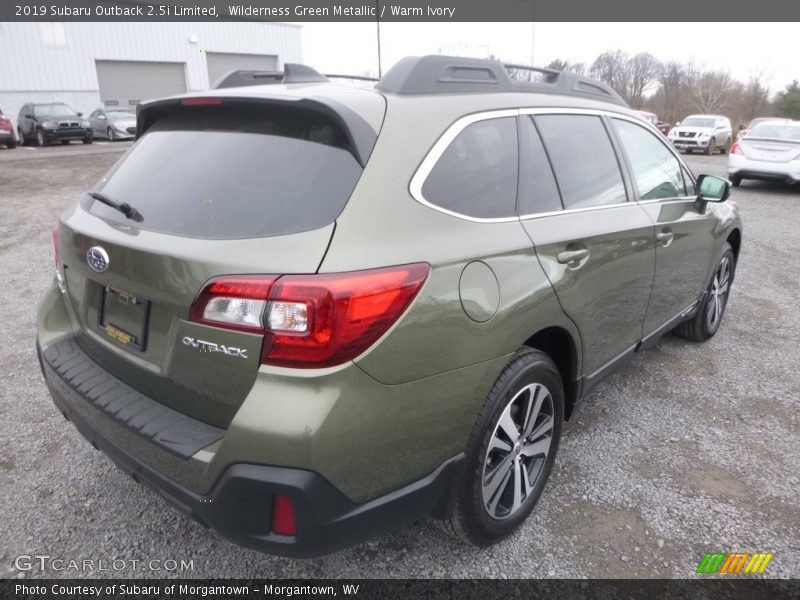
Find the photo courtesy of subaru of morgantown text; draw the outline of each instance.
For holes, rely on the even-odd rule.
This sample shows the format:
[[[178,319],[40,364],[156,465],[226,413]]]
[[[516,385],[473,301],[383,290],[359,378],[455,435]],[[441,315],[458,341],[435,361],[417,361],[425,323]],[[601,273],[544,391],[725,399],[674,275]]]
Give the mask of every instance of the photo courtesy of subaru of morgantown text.
[[[691,345],[713,337],[724,317],[743,240],[743,226],[725,178],[692,172],[677,149],[727,152],[733,144],[729,174],[736,181],[775,170],[752,163],[760,140],[735,142],[729,120],[714,114],[690,115],[666,137],[607,84],[575,72],[503,64],[499,60],[433,55],[403,58],[374,83],[329,78],[302,64],[285,63],[280,71],[234,70],[212,88],[140,103],[134,117],[109,107],[82,118],[63,105],[25,105],[19,138],[32,143],[136,137],[136,142],[72,207],[60,214],[54,227],[55,278],[39,304],[37,346],[42,373],[58,410],[97,448],[176,507],[235,543],[277,555],[314,557],[430,516],[447,532],[477,546],[493,545],[518,530],[544,493],[557,456],[564,423],[603,378],[671,331]],[[755,125],[752,133],[771,137],[774,148],[790,145],[795,128]],[[44,118],[70,127],[49,129]]]

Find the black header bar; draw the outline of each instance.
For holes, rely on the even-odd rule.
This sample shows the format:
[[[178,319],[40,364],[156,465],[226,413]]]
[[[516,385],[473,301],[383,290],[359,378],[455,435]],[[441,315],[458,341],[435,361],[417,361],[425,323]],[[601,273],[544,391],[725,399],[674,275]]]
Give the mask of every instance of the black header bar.
[[[703,22],[773,22],[800,21],[800,2],[789,0],[691,0],[672,0],[665,2],[634,0],[329,0],[1,0],[0,5],[0,21],[134,21],[147,22],[180,21],[248,21],[252,20],[290,22],[366,22],[379,20],[385,22],[666,22],[680,21]]]

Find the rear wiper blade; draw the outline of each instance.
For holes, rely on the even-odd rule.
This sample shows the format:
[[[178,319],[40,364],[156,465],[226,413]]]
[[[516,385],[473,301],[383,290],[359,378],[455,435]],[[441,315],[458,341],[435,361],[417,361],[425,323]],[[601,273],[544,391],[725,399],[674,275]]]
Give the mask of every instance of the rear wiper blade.
[[[133,220],[137,222],[142,222],[144,217],[133,207],[127,203],[119,203],[98,192],[90,192],[89,195],[94,199],[122,213],[125,217]]]

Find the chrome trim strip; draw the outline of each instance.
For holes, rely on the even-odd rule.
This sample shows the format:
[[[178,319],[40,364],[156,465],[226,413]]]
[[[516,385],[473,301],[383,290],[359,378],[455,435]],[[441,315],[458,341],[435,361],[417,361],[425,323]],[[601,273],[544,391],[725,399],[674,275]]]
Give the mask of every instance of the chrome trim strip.
[[[519,109],[504,109],[471,114],[463,117],[454,122],[435,143],[418,168],[411,180],[409,186],[409,192],[414,199],[421,204],[442,213],[469,221],[483,223],[498,223],[519,221],[519,216],[494,218],[485,218],[473,217],[452,211],[436,205],[426,200],[422,193],[422,186],[433,168],[446,149],[459,133],[471,124],[485,120],[507,117],[518,117]]]
[[[409,184],[409,192],[416,201],[427,207],[450,216],[477,223],[502,223],[568,214],[658,202],[663,203],[694,201],[694,197],[689,196],[684,199],[679,199],[636,201],[589,207],[568,209],[509,217],[493,218],[482,218],[469,216],[437,206],[425,199],[422,193],[422,186],[438,160],[456,136],[468,126],[477,122],[497,118],[544,114],[567,114],[604,116],[626,120],[641,126],[658,135],[662,135],[653,125],[637,117],[611,110],[545,107],[494,110],[470,114],[460,118],[451,125],[434,144],[417,169]],[[691,172],[671,144],[661,142],[677,159],[687,172]]]

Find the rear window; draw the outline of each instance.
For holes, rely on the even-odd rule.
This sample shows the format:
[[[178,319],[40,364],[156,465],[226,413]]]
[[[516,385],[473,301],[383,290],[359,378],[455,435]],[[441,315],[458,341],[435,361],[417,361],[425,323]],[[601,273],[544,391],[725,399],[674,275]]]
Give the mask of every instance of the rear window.
[[[176,112],[162,116],[103,179],[97,189],[113,200],[130,204],[142,214],[141,229],[183,236],[222,239],[274,236],[316,229],[331,224],[343,209],[363,170],[349,149],[344,133],[334,124],[313,112],[272,106],[250,107],[185,107]],[[90,200],[90,212],[105,219],[131,224],[123,215],[101,203]]]

